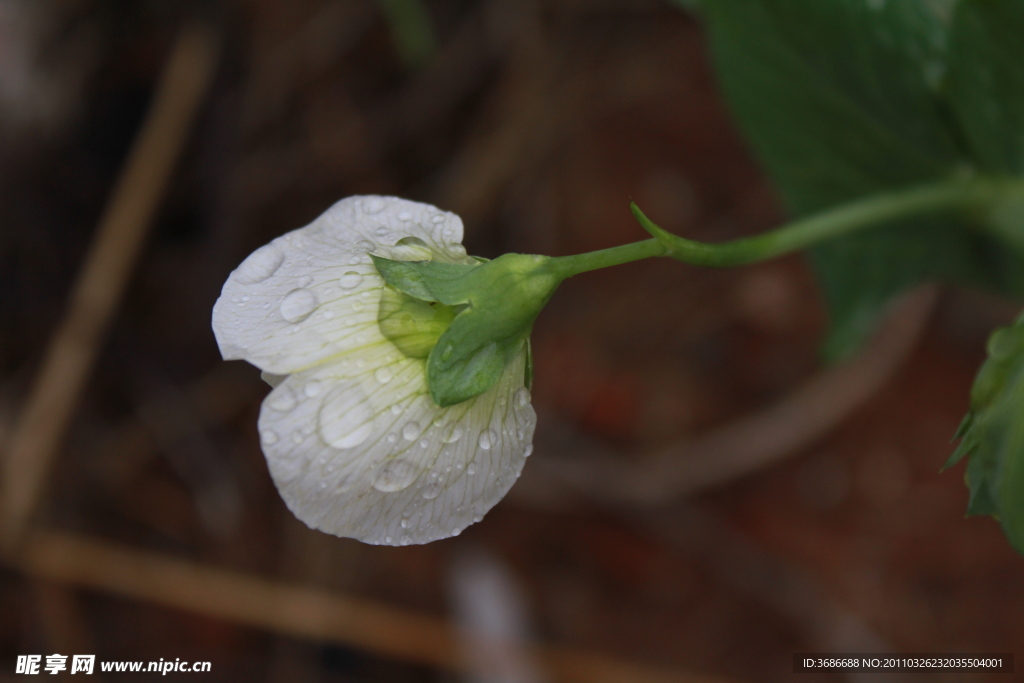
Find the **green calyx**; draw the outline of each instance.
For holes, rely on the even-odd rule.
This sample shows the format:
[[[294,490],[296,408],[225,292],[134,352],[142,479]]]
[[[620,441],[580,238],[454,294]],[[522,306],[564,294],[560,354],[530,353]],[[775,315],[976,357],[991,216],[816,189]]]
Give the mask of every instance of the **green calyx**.
[[[456,404],[484,393],[498,381],[508,364],[517,354],[528,350],[529,336],[534,321],[564,277],[548,257],[519,254],[506,254],[494,260],[478,264],[455,264],[432,261],[394,261],[373,256],[374,263],[387,285],[381,299],[378,320],[382,333],[408,357],[426,359],[427,382],[433,400],[442,407]]]

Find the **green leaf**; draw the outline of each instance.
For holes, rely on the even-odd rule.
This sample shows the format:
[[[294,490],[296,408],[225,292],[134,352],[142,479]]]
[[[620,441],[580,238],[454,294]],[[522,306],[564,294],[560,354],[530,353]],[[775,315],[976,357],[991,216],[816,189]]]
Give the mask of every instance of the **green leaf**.
[[[949,178],[978,166],[964,147],[954,112],[943,91],[952,5],[949,0],[703,0],[700,5],[707,20],[719,79],[739,123],[795,216],[799,217],[875,193]],[[996,241],[973,230],[969,216],[907,221],[847,237],[814,248],[811,255],[831,310],[832,328],[824,351],[833,359],[851,353],[870,331],[887,303],[902,290],[926,279],[978,283],[1005,290],[1020,288],[1013,284],[1022,259],[1004,251]]]
[[[989,171],[1019,174],[1024,170],[1024,32],[1024,4],[1018,0],[976,0],[957,4],[949,40],[949,63],[946,90],[963,131],[972,155],[979,167]]]
[[[1018,551],[1024,553],[1024,440],[1024,321],[1019,321],[1014,326],[997,330],[990,338],[988,346],[989,356],[979,372],[972,389],[970,410],[957,433],[962,440],[954,458],[969,457],[965,478],[970,491],[968,515],[991,515],[999,519],[1007,537]]]

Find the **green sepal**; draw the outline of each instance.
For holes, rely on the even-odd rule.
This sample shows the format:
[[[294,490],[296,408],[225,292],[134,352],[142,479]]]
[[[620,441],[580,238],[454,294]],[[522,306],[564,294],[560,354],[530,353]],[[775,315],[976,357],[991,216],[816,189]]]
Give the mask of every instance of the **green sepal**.
[[[512,359],[521,352],[529,353],[528,340],[534,321],[565,275],[552,268],[550,257],[518,254],[506,254],[496,259],[478,264],[456,264],[433,261],[394,261],[374,256],[373,261],[387,285],[412,301],[397,302],[379,315],[383,333],[394,342],[406,344],[409,357],[423,357],[425,339],[443,325],[447,326],[427,355],[427,384],[434,402],[442,407],[456,404],[484,393],[496,383]],[[417,304],[418,300],[452,308],[457,314],[450,320],[445,310]],[[532,362],[528,354],[527,372],[532,380]],[[393,324],[397,330],[385,330],[383,326]]]
[[[427,364],[427,383],[433,399],[440,406],[453,405],[483,393],[497,382],[509,361],[522,351],[528,340],[534,321],[563,278],[550,267],[551,259],[543,256],[506,254],[477,268],[460,282],[467,290],[466,308],[459,314],[431,352]]]
[[[370,254],[375,266],[387,284],[404,293],[421,300],[438,302],[448,305],[467,304],[469,293],[465,277],[482,264],[458,264],[430,260],[422,261],[394,261]]]
[[[999,520],[1007,537],[1018,552],[1024,553],[1024,321],[1018,321],[1015,325],[995,331],[988,342],[989,357],[981,367],[972,388],[970,409],[956,434],[962,441],[948,462],[947,467],[965,457],[969,458],[964,478],[970,491],[967,515],[990,515]]]

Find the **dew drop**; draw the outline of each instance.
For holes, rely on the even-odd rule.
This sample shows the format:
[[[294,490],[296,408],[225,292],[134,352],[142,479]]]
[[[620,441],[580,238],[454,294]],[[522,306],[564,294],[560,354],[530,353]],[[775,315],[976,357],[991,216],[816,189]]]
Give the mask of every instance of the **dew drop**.
[[[456,425],[450,434],[445,440],[445,443],[453,443],[457,441],[461,438],[463,434],[463,430],[460,426]]]
[[[473,464],[469,464],[466,469],[466,473],[471,476],[475,474],[476,473],[476,469],[474,465]]]
[[[280,306],[281,315],[287,321],[291,323],[297,323],[307,318],[317,308],[317,300],[315,295],[311,290],[301,288],[292,290],[282,300]]]
[[[433,260],[433,253],[428,245],[421,239],[417,237],[409,236],[401,239],[396,243],[392,251],[393,257],[398,260],[411,261]]]
[[[275,410],[283,412],[288,411],[295,407],[296,401],[294,396],[288,387],[283,387],[275,390],[269,399],[268,405]]]
[[[402,434],[405,439],[411,441],[417,438],[420,432],[420,427],[418,423],[414,422],[409,422],[402,428]]]
[[[394,492],[402,490],[411,485],[417,477],[418,471],[415,465],[406,459],[396,458],[387,463],[378,473],[374,479],[372,484],[374,488],[382,492]]]
[[[392,542],[392,538],[391,536],[387,536],[385,537],[385,541],[387,544],[391,544]]]
[[[382,384],[386,384],[392,380],[394,375],[391,369],[385,365],[376,369],[374,375],[377,381]]]
[[[375,234],[381,239],[385,239],[389,236],[390,232],[385,226],[380,226],[375,230]]]
[[[261,434],[263,443],[271,445],[277,442],[279,438],[276,432],[267,428],[266,430],[263,430]]]
[[[444,489],[443,482],[439,481],[430,481],[424,485],[421,491],[421,495],[424,499],[431,500],[437,498]]]
[[[349,290],[353,289],[359,285],[362,281],[362,276],[360,273],[353,271],[349,271],[342,276],[339,280],[339,285],[342,289]]]
[[[386,438],[388,443],[396,443],[398,439],[398,437],[397,433],[389,433],[387,437]]]
[[[364,201],[363,206],[364,211],[368,214],[376,214],[382,211],[385,207],[385,201],[379,197],[370,197]]]
[[[523,455],[524,458],[528,457],[532,454],[534,449],[532,444],[528,444],[525,449]]]
[[[497,437],[495,433],[491,430],[488,430],[481,433],[478,440],[479,447],[484,450],[489,450],[492,446]]]
[[[403,518],[400,522],[400,526],[404,529],[408,529],[410,526],[410,522],[407,518]]]
[[[312,398],[320,394],[322,389],[321,383],[317,380],[310,380],[304,387],[304,392],[306,396]]]
[[[318,416],[320,437],[330,446],[340,449],[352,448],[361,444],[370,436],[374,428],[374,414],[365,393],[357,385],[345,384],[336,387],[325,397]]]
[[[457,527],[452,530],[452,536],[457,536],[461,533],[461,529]]]
[[[353,255],[348,261],[349,265],[357,265],[364,262],[363,258],[357,255]]]
[[[313,281],[313,277],[306,275],[302,277],[297,281],[297,286],[300,288],[306,288],[310,286]]]
[[[360,240],[354,245],[359,249],[367,252],[371,251],[375,249],[375,244],[368,240]]]
[[[424,449],[428,449],[430,443],[428,439],[421,439],[419,443],[419,446]]]
[[[400,221],[407,222],[412,219],[412,214],[407,211],[403,211],[398,214],[398,218]]]
[[[356,312],[360,312],[363,308],[363,304],[358,301],[354,301],[351,306],[352,310]]]
[[[397,416],[398,415],[402,412],[402,409],[400,405],[396,403],[391,406],[390,410],[392,414]]]
[[[465,247],[462,245],[457,243],[450,245],[449,249],[455,256],[460,257],[465,257],[467,253]]]
[[[445,218],[443,214],[434,214],[431,219],[432,223],[438,224],[444,222]]]
[[[254,252],[236,269],[236,278],[243,283],[254,284],[267,279],[279,269],[284,259],[284,254],[275,244],[267,244]]]
[[[525,408],[530,403],[531,397],[529,390],[524,387],[520,387],[514,394],[514,399],[515,403],[518,408]]]

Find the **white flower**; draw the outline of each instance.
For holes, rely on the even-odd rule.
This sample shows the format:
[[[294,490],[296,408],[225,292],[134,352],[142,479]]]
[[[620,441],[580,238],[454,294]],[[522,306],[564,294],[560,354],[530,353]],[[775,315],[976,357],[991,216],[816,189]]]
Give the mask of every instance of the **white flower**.
[[[479,519],[511,488],[531,451],[536,417],[524,382],[526,350],[516,355],[496,385],[479,396],[444,409],[435,404],[428,393],[424,359],[407,357],[381,333],[376,317],[384,284],[368,254],[395,260],[425,260],[473,263],[462,246],[462,220],[428,205],[387,197],[365,196],[341,200],[311,224],[287,234],[254,252],[230,275],[213,310],[213,328],[224,359],[244,359],[260,368],[274,388],[263,402],[259,420],[260,440],[274,481],[291,512],[312,528],[377,544],[404,545],[454,536]]]

